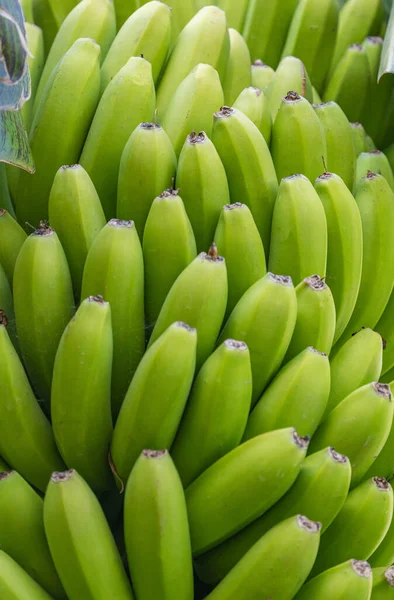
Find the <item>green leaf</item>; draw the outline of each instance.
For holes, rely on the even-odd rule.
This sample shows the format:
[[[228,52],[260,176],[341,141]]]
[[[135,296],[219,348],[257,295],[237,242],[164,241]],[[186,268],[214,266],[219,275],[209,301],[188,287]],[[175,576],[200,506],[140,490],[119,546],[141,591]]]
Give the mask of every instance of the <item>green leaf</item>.
[[[22,115],[20,111],[0,111],[0,161],[2,161],[17,166],[31,173],[35,173],[35,167],[29,144],[28,137],[23,125]]]
[[[381,58],[379,71],[378,76],[378,83],[384,74],[394,74],[394,2],[391,7],[391,8],[390,16],[385,35]]]

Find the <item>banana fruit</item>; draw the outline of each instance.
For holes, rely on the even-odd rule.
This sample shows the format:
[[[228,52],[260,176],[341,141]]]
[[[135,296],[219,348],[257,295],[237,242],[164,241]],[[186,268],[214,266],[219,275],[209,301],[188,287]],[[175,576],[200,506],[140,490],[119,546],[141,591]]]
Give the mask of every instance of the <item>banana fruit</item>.
[[[306,584],[301,589],[295,597],[295,600],[332,600],[334,596],[336,600],[369,600],[371,597],[371,593],[373,581],[372,570],[370,565],[367,561],[351,559],[333,567],[321,573]]]

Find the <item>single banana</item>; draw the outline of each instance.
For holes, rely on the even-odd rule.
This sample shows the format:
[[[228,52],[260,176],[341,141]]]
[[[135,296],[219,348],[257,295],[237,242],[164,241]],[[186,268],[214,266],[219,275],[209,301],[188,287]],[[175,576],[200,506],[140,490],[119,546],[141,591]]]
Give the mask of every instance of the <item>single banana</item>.
[[[171,142],[167,134],[159,124],[143,122],[139,124],[131,135],[122,153],[119,169],[116,215],[120,219],[133,219],[141,240],[143,235],[146,220],[154,198],[171,185],[177,168],[177,159]]]
[[[383,447],[364,477],[373,476],[369,474],[374,472],[374,475],[384,477],[391,481],[394,473],[394,461],[393,457],[394,449],[394,422],[392,422],[388,437]],[[394,544],[392,547],[393,555],[392,559],[388,560],[387,564],[394,561]],[[387,541],[390,545],[390,540],[394,539],[392,534],[387,536]],[[394,382],[392,381],[389,387],[394,386]],[[383,563],[378,566],[383,566],[387,563]],[[374,562],[372,566],[377,566]],[[394,527],[394,522],[392,524]]]
[[[372,137],[366,134],[365,139],[365,151],[368,152],[372,152],[376,150],[377,148],[376,144],[372,138]],[[393,97],[394,99],[394,94]]]
[[[312,85],[304,64],[300,59],[292,56],[287,56],[281,60],[270,83],[267,86],[264,91],[268,99],[271,110],[272,119],[275,120],[282,103],[282,98],[286,96],[289,90],[293,90],[301,96],[304,97],[311,103],[313,102],[313,90]]]
[[[100,295],[111,305],[113,340],[112,390],[112,407],[113,417],[117,415],[131,380],[145,349],[144,328],[144,278],[142,249],[133,221],[123,221],[112,219],[101,231],[93,242],[86,259],[82,284],[82,298]]]
[[[128,563],[135,593],[139,600],[151,600],[155,598],[162,600],[193,600],[193,568],[190,537],[184,492],[178,473],[167,450],[144,450],[136,462],[128,480],[125,494],[124,529]]]
[[[6,209],[0,209],[0,262],[7,276],[10,285],[12,285],[15,265],[18,255],[23,244],[27,237],[27,235],[18,223]]]
[[[334,600],[370,600],[373,580],[371,565],[367,561],[351,559],[333,567],[321,573],[306,584],[301,589],[293,600]]]
[[[33,14],[33,22],[43,31],[44,39],[44,44],[45,54],[47,55],[58,30],[58,26],[56,22],[51,8],[49,4],[49,0],[32,0]]]
[[[394,294],[393,291],[381,317],[375,327],[376,331],[381,335],[384,341],[385,345],[383,356],[382,374],[388,373],[394,366],[394,330],[393,326],[394,306]]]
[[[116,205],[119,167],[123,151],[130,136],[139,123],[152,120],[155,108],[155,90],[153,81],[151,64],[143,58],[131,57],[111,81],[103,93],[95,114],[80,157],[80,163],[86,170],[90,176],[97,190],[107,219],[114,218],[116,211]]]
[[[17,175],[18,168],[16,166],[6,165],[6,163],[0,162],[0,200],[1,208],[7,210],[14,218],[16,217],[14,208],[13,203],[11,198],[10,183],[10,168]]]
[[[171,36],[170,49],[172,48],[180,33],[187,24],[194,16],[197,10],[194,0],[167,0],[166,3],[171,9]],[[146,0],[142,0],[142,4],[144,4]]]
[[[31,578],[24,569],[7,554],[2,550],[0,550],[0,592],[2,600],[52,600],[52,597]]]
[[[241,92],[233,104],[233,108],[239,110],[249,117],[252,122],[258,127],[268,145],[270,145],[272,125],[272,119],[268,101],[263,92],[259,88],[253,87],[248,87],[241,91]]]
[[[26,27],[26,23],[31,24],[35,23],[34,22],[33,15],[33,4],[32,0],[20,0],[20,3],[24,17],[25,25]]]
[[[41,78],[45,60],[44,49],[44,38],[42,30],[38,27],[30,23],[26,22],[25,24],[27,41],[28,47],[31,54],[28,57],[28,65],[30,74],[31,86],[31,93],[29,101],[24,104],[22,108],[22,113],[24,125],[27,132],[29,131],[33,118],[34,104],[38,86]]]
[[[230,45],[230,49],[227,67],[223,83],[224,103],[229,106],[232,106],[235,100],[243,89],[251,85],[250,54],[248,47],[244,39],[237,29],[229,28]],[[245,4],[245,2],[235,2],[232,0],[234,6]]]
[[[251,66],[251,85],[265,91],[268,86],[274,78],[275,72],[273,68],[268,65],[264,63],[261,59],[256,59]]]
[[[120,30],[123,25],[132,14],[139,8],[141,4],[141,0],[113,0],[115,9],[116,16],[117,30]]]
[[[145,353],[129,387],[116,423],[111,443],[111,454],[118,476],[125,482],[143,449],[148,448],[155,450],[166,448],[170,449],[180,423],[193,380],[196,362],[197,335],[196,330],[181,322],[174,322]]]
[[[49,0],[49,4],[52,10],[56,22],[59,28],[62,23],[68,15],[77,4],[80,0]]]
[[[223,206],[229,203],[230,199],[227,179],[225,170],[218,153],[214,145],[204,131],[197,133],[193,132],[188,136],[180,153],[176,178],[176,184],[179,189],[196,238],[197,250],[201,252],[208,248],[214,239],[215,230]]]
[[[373,585],[372,589],[371,600],[389,600],[394,598],[394,566],[389,566],[391,567],[375,568],[373,570]]]
[[[57,571],[68,596],[69,600],[79,600],[86,599],[105,600],[118,598],[124,600],[133,600],[133,594],[109,526],[97,498],[83,479],[75,470],[53,473],[46,492],[44,502],[44,521],[45,531],[52,557]]]
[[[354,190],[356,191],[358,185],[364,177],[366,177],[369,171],[382,175],[390,186],[394,192],[394,175],[391,166],[387,157],[384,153],[377,149],[370,152],[363,152],[358,156],[354,181]]]
[[[394,522],[392,518],[390,525],[384,538],[372,555],[369,557],[369,561],[372,567],[385,567],[392,564],[394,560]],[[393,441],[391,441],[391,453],[393,450]],[[391,455],[391,464],[393,467],[392,453]],[[390,475],[392,478],[392,469]],[[379,467],[376,472],[380,471]],[[386,459],[388,453],[386,451]],[[386,450],[384,449],[382,453]],[[380,458],[380,454],[378,458]]]
[[[356,159],[360,153],[366,151],[366,143],[365,139],[366,135],[364,128],[362,124],[357,122],[350,122],[350,126],[352,127],[352,131],[356,154]]]
[[[5,318],[4,324],[6,324],[8,328],[8,334],[17,352],[20,353],[20,348],[17,335],[12,289],[6,275],[6,274],[0,262],[0,320]]]
[[[248,8],[249,0],[217,0],[217,4],[221,9],[225,11],[229,28],[233,28],[242,34],[243,25]]]
[[[198,556],[232,536],[264,513],[284,495],[295,481],[305,457],[309,439],[300,437],[293,428],[286,428],[257,436],[242,444],[218,460],[200,475],[186,490],[186,499],[193,552],[193,556]]]

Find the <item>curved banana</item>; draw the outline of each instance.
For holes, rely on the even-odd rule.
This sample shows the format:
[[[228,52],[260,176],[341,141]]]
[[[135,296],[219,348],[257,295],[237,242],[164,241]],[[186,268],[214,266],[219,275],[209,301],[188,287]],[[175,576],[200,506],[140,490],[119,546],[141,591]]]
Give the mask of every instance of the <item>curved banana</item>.
[[[116,16],[117,30],[119,31],[125,22],[140,6],[141,0],[113,0],[115,9]]]
[[[371,565],[366,561],[351,559],[333,567],[321,573],[306,584],[301,589],[294,599],[295,600],[332,600],[334,596],[336,600],[370,600],[373,580]]]
[[[223,83],[224,103],[229,106],[232,106],[235,100],[239,95],[243,89],[251,85],[251,74],[250,65],[251,61],[249,49],[244,39],[237,29],[229,28],[230,45],[230,49],[227,67]],[[242,2],[236,2],[232,2],[234,6],[242,5]],[[228,18],[228,13],[226,13]]]
[[[237,109],[244,113],[259,129],[268,145],[270,144],[272,125],[272,118],[268,102],[263,92],[259,88],[253,87],[248,87],[243,89],[233,104],[233,108]]]
[[[366,134],[364,128],[362,124],[357,122],[349,122],[352,129],[353,139],[355,147],[356,153],[356,159],[360,153],[366,151]]]
[[[313,88],[309,76],[303,63],[300,59],[292,56],[287,56],[281,60],[270,83],[267,86],[264,91],[265,94],[268,99],[271,110],[272,118],[274,122],[282,102],[282,98],[286,96],[290,90],[292,90],[308,100],[311,104],[313,101]]]
[[[225,11],[227,19],[228,27],[236,30],[242,34],[243,25],[248,8],[249,0],[217,0],[217,4],[221,9]]]
[[[393,291],[382,315],[375,327],[376,331],[382,336],[385,346],[383,356],[383,362],[381,372],[385,376],[394,366],[394,329],[393,325],[394,309],[394,295]]]
[[[275,74],[274,69],[268,65],[264,63],[261,59],[256,59],[251,66],[251,85],[265,91],[271,82]]]
[[[52,597],[31,578],[11,557],[2,550],[0,550],[0,593],[3,600],[52,600]]]
[[[0,209],[0,262],[7,276],[9,282],[12,287],[12,284],[15,265],[18,255],[23,244],[27,237],[27,235],[18,223],[6,209]]]
[[[49,4],[49,0],[33,0],[33,22],[43,31],[44,39],[44,46],[45,54],[47,55],[49,50],[58,31],[58,26],[56,22],[51,8]]]
[[[78,0],[48,0],[58,27],[60,27],[62,23],[78,2]]]
[[[372,567],[385,567],[392,564],[394,560],[394,522],[392,518],[390,525],[384,538],[372,555],[368,559]],[[393,443],[391,440],[390,448],[392,453],[393,449]],[[393,467],[393,462],[391,457],[391,464]],[[390,476],[392,477],[392,470],[391,468]],[[378,473],[380,469],[378,468],[376,472]],[[386,451],[386,459],[388,453]],[[394,430],[392,435],[394,436]],[[383,453],[385,449],[381,452]]]
[[[354,190],[356,191],[359,184],[363,178],[367,176],[368,172],[376,173],[382,175],[390,186],[394,192],[394,175],[388,159],[384,153],[377,149],[369,152],[363,152],[358,156],[354,181]]]
[[[389,600],[394,598],[394,570],[393,566],[389,566],[391,567],[375,568],[373,570],[373,585],[372,589],[371,600]]]

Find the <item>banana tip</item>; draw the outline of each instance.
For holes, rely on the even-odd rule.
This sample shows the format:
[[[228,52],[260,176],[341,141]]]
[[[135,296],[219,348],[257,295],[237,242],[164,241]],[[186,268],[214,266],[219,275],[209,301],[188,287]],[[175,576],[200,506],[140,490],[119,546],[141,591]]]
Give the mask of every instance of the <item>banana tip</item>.
[[[73,475],[75,471],[74,469],[72,469],[62,472],[53,472],[51,476],[51,481],[55,483],[60,483],[66,481],[68,481]]]
[[[130,220],[114,219],[116,218],[112,219],[108,222],[108,226],[114,227],[117,228],[130,228],[134,227],[134,221]]]
[[[146,458],[153,459],[157,459],[162,458],[169,453],[167,451],[166,449],[159,450],[145,449],[142,451],[142,455]]]
[[[0,309],[0,326],[2,326],[7,327],[8,323],[8,319],[4,311],[5,310]]]
[[[268,275],[272,282],[282,285],[291,287],[293,284],[291,276],[279,275],[274,274],[268,271]]]
[[[391,487],[389,483],[385,478],[381,477],[375,477],[374,476],[373,481],[376,486],[378,490],[383,491],[389,491]]]
[[[340,464],[347,464],[349,461],[348,457],[336,451],[333,447],[328,447],[328,452],[332,459],[336,462]]]
[[[315,274],[311,276],[304,279],[305,284],[310,287],[313,291],[321,291],[326,289],[327,287],[326,282],[325,284],[324,278],[322,278],[317,274]]]
[[[374,388],[377,395],[383,398],[385,398],[391,400],[391,389],[389,384],[381,383],[377,382],[373,382],[372,384]]]
[[[384,575],[387,582],[391,587],[394,587],[394,565],[392,566],[391,566],[385,571]]]
[[[188,143],[193,144],[193,145],[202,143],[206,142],[207,138],[206,132],[202,131],[201,131],[197,133],[193,131],[188,135],[187,139]]]
[[[372,570],[370,565],[367,561],[363,560],[356,560],[352,559],[351,562],[352,567],[356,574],[361,577],[370,578],[372,575]]]
[[[30,235],[35,236],[39,236],[41,237],[53,235],[54,231],[48,224],[46,221],[40,221],[39,227]]]
[[[300,436],[294,429],[292,434],[293,438],[293,439],[297,446],[301,449],[306,449],[308,446],[310,441],[310,437],[308,436]]]
[[[6,471],[0,472],[0,481],[7,479],[14,474],[15,474],[15,471],[11,470],[13,471]]]
[[[298,525],[306,531],[310,533],[316,533],[320,532],[322,525],[320,522],[310,520],[305,516],[301,515],[297,515],[297,519]]]

